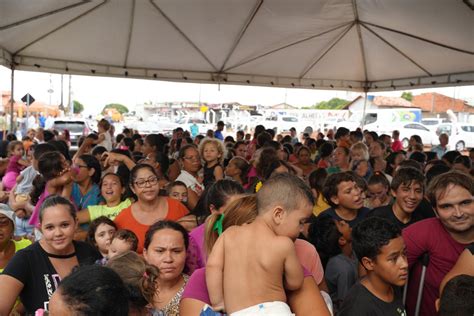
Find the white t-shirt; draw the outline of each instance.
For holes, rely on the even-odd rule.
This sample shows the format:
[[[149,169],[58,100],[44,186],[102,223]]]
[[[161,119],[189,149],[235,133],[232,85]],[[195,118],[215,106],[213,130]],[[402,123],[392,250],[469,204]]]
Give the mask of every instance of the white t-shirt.
[[[197,181],[197,179],[192,175],[188,172],[184,170],[183,169],[176,180],[185,183],[186,186],[195,192],[199,195],[203,192],[205,188],[203,184]]]
[[[102,146],[106,148],[108,152],[112,150],[112,141],[110,133],[108,131],[104,133],[99,134],[105,136],[104,140],[98,144],[96,145],[101,146]]]
[[[19,173],[23,178],[21,182],[17,184],[15,192],[17,194],[29,194],[32,188],[32,183],[35,178],[39,173],[32,167],[34,166],[29,166]]]

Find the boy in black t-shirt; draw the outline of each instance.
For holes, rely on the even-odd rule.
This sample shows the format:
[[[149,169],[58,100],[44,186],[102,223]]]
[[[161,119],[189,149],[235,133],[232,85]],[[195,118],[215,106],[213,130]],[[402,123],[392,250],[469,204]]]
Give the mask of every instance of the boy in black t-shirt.
[[[370,217],[355,225],[352,232],[353,248],[360,262],[367,272],[367,276],[351,288],[340,309],[339,316],[368,316],[379,315],[388,316],[392,315],[405,316],[406,312],[401,300],[400,289],[406,282],[408,274],[408,263],[405,254],[405,245],[399,228],[387,220],[379,217]]]
[[[401,229],[402,229],[413,223],[423,219],[423,217],[416,210],[423,198],[424,190],[424,182],[425,178],[421,172],[421,171],[411,167],[404,167],[397,171],[391,183],[391,192],[395,199],[392,205],[384,206],[373,209],[368,216],[376,216],[386,218]]]
[[[363,186],[366,186],[365,180],[355,174],[351,171],[341,172],[329,175],[324,184],[323,193],[325,199],[331,207],[320,214],[329,215],[334,219],[339,221],[343,220],[352,227],[357,223],[366,217],[370,210],[364,206],[363,190],[364,191]]]

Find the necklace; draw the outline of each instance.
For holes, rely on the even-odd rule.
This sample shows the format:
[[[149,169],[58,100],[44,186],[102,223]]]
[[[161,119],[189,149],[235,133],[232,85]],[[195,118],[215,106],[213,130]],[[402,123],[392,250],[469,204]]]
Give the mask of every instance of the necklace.
[[[70,253],[72,254],[62,255],[52,254],[45,251],[46,255],[49,257],[59,259],[68,259],[73,257],[76,256],[76,252]]]

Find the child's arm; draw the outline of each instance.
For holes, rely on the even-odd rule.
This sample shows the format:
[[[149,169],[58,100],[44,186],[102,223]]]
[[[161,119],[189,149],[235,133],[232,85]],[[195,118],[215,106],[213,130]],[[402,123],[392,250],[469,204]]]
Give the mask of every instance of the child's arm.
[[[29,166],[30,166],[30,162],[28,160],[24,159],[20,159],[16,162],[19,164],[26,167]]]
[[[64,196],[63,193],[63,187],[69,185],[67,184],[72,184],[72,181],[71,172],[69,168],[67,171],[53,179],[49,180],[46,184],[46,190],[51,194],[58,194]]]
[[[279,237],[283,239],[280,242],[280,243],[285,254],[284,267],[284,283],[285,289],[290,290],[295,290],[299,289],[302,285],[304,280],[304,275],[302,267],[300,263],[296,254],[294,243],[288,238],[284,237]]]
[[[96,140],[91,139],[91,144],[98,144],[105,140],[105,136],[104,133],[100,133],[99,135],[98,133],[98,139]]]
[[[77,151],[74,155],[72,159],[72,161],[74,161],[79,157],[85,153],[89,152],[90,150],[90,148],[93,143],[93,139],[89,138],[86,137],[81,145]]]
[[[101,159],[105,159],[105,165],[107,166],[112,165],[115,163],[121,163],[125,164],[127,168],[131,170],[135,165],[136,165],[134,161],[127,156],[122,154],[109,152],[104,152]]]
[[[215,167],[214,172],[214,176],[216,181],[223,179],[224,179],[224,173],[223,168],[219,165]]]
[[[16,179],[16,183],[19,184],[23,179],[23,175],[20,174]]]
[[[80,210],[81,211],[77,212],[77,216],[79,224],[87,223],[90,222],[90,214],[88,208],[84,208],[86,209]]]
[[[72,181],[63,185],[62,189],[60,193],[61,196],[65,198],[70,199],[72,192],[73,183]]]
[[[206,281],[210,299],[213,309],[216,311],[224,310],[224,292],[223,288],[224,266],[224,242],[225,234],[222,234],[217,240],[208,258],[206,266]]]

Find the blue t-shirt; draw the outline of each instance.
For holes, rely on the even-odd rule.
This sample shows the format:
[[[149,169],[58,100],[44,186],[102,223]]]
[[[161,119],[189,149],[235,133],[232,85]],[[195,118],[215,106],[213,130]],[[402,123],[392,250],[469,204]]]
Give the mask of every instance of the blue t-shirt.
[[[89,191],[84,195],[80,192],[79,186],[77,183],[73,183],[72,191],[71,196],[72,200],[76,206],[77,210],[85,209],[89,206],[97,205],[101,204],[104,200],[101,194],[100,189],[98,185],[94,183]],[[80,227],[84,230],[88,230],[88,224],[81,224]]]
[[[214,133],[214,137],[218,139],[223,141],[224,139],[224,138],[221,131],[220,130],[216,130]]]
[[[81,210],[93,205],[98,205],[103,202],[103,198],[101,195],[100,189],[98,185],[94,183],[89,191],[83,196],[77,183],[73,183],[72,191],[71,195],[72,199],[78,210]]]

